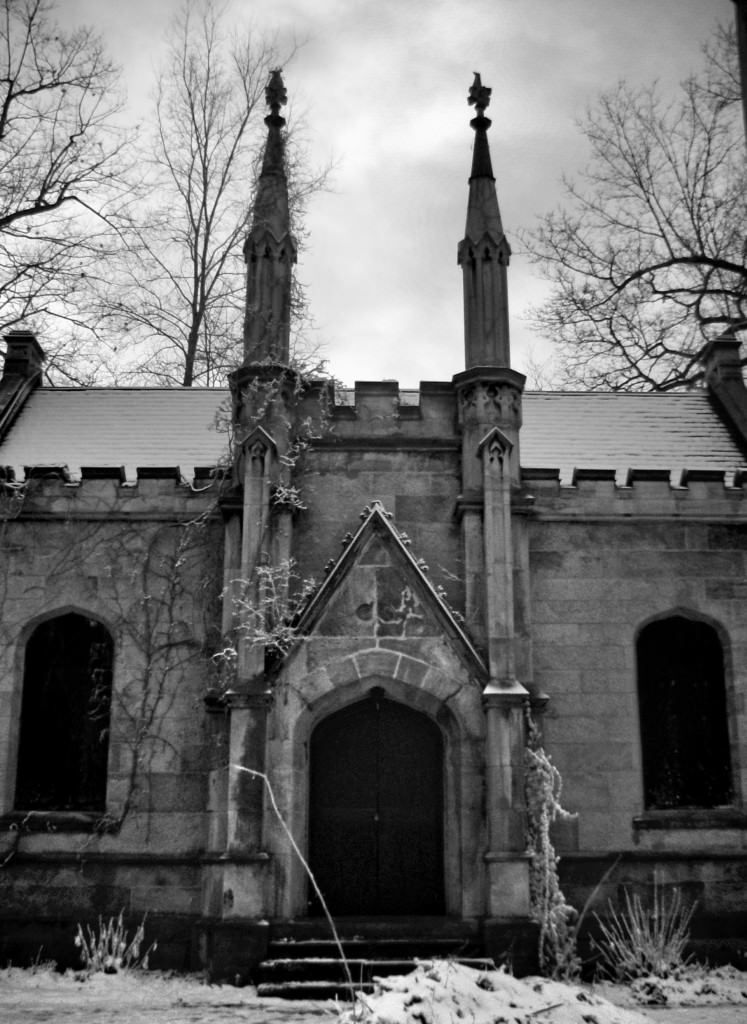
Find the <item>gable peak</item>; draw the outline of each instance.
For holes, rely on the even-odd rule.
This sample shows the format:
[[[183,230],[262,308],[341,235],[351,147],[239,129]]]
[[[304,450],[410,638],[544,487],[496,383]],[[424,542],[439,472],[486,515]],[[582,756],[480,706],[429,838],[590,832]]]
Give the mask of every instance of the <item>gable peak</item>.
[[[362,562],[381,570],[387,567],[399,573],[404,583],[403,597],[417,595],[417,600],[430,609],[442,632],[465,653],[478,675],[484,675],[486,671],[484,664],[456,615],[447,604],[442,588],[434,586],[428,577],[429,568],[425,561],[416,557],[410,550],[410,538],[395,527],[392,515],[379,500],[374,500],[360,513],[361,523],[354,534],[349,533],[342,539],[342,553],[326,567],[327,576],[305,608],[297,624],[300,633],[309,633],[313,631],[354,567]]]

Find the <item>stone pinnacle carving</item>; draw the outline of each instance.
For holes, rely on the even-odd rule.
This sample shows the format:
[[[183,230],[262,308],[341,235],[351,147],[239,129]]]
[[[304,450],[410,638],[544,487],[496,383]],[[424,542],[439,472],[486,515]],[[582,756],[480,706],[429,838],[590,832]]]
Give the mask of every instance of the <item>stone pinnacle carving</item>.
[[[265,97],[266,103],[270,108],[272,117],[279,117],[280,107],[287,104],[287,92],[282,77],[282,69],[272,69],[268,84],[265,90]]]
[[[468,103],[475,106],[478,117],[483,115],[490,102],[490,97],[493,89],[482,85],[480,73],[474,71],[474,80],[468,95]]]

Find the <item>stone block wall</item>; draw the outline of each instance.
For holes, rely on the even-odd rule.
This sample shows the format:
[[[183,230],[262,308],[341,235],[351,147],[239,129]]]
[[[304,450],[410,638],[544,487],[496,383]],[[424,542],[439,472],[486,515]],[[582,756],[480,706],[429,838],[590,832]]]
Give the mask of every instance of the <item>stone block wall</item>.
[[[422,382],[418,391],[401,391],[396,381],[356,382],[355,388],[338,390],[329,406],[320,401],[321,386],[311,389],[299,412],[299,420],[314,421],[314,437],[295,472],[305,507],[296,524],[294,552],[302,577],[322,581],[324,564],[338,558],[344,534],[357,530],[363,509],[377,499],[393,517],[396,528],[410,536],[412,553],[428,562],[430,579],[444,588],[453,607],[463,607],[463,575],[460,534],[454,514],[461,483],[461,452],[457,427],[455,391],[450,382]],[[327,413],[319,423],[320,407]]]
[[[33,479],[28,485],[18,514],[0,524],[0,554],[2,558],[0,702],[0,857],[6,862],[0,875],[3,933],[32,915],[37,921],[94,920],[97,915],[158,913],[185,920],[200,912],[200,853],[205,850],[208,771],[217,754],[220,730],[204,712],[202,698],[210,683],[210,657],[218,636],[222,527],[213,510],[214,494],[177,483],[173,475],[124,487],[111,479],[85,480],[73,486],[59,479]],[[99,620],[115,641],[105,813],[35,812],[24,816],[13,806],[26,641],[40,621],[72,611]],[[183,935],[178,948],[187,949]]]
[[[341,444],[337,446],[320,446],[308,454],[301,483],[301,495],[308,508],[298,516],[294,545],[301,575],[322,582],[325,563],[339,558],[343,537],[359,528],[361,511],[377,499],[392,514],[395,527],[410,537],[412,554],[427,561],[430,579],[445,589],[450,603],[457,607],[463,605],[463,574],[459,527],[453,515],[459,488],[459,460],[456,448],[425,450],[414,449],[375,451],[359,451]]]
[[[678,874],[712,855],[715,860],[695,873],[702,913],[718,914],[724,891],[730,911],[747,912],[743,887],[732,885],[727,876],[747,853],[747,820],[742,812],[747,768],[747,720],[744,709],[747,676],[745,579],[747,575],[747,528],[744,523],[746,493],[717,481],[695,481],[683,488],[646,480],[622,488],[608,480],[582,480],[576,488],[532,484],[534,510],[529,529],[534,685],[551,697],[543,720],[546,746],[563,777],[563,804],[579,818],[559,825],[556,837],[576,905],[581,905],[611,864],[607,857],[622,853],[632,881],[641,885],[658,873],[659,881],[677,885]],[[715,628],[723,645],[735,802],[731,819],[675,812],[671,821],[646,828],[637,684],[636,641],[642,627],[656,618],[675,614],[702,620]],[[617,895],[627,875],[616,868],[607,895]]]

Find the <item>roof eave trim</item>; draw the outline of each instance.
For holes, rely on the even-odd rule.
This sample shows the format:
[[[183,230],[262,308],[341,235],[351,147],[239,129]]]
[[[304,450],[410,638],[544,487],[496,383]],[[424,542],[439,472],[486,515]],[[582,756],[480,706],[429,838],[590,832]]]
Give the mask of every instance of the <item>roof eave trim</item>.
[[[19,376],[16,380],[5,381],[0,389],[0,441],[4,440],[10,428],[25,404],[29,396],[35,389],[41,378],[41,371],[30,377]]]

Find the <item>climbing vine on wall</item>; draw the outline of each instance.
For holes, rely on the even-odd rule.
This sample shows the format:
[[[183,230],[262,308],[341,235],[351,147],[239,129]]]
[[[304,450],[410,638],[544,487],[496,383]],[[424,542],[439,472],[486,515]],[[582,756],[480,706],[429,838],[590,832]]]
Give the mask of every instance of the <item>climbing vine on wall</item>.
[[[527,813],[527,845],[530,856],[530,897],[532,917],[539,925],[539,962],[542,973],[566,980],[578,976],[580,965],[576,944],[578,912],[567,903],[559,884],[558,857],[551,839],[551,827],[555,819],[574,816],[562,808],[560,801],[562,786],[561,776],[542,746],[538,727],[527,706],[526,710],[525,795]]]
[[[117,832],[133,807],[144,811],[148,797],[148,781],[158,760],[178,755],[168,724],[186,682],[195,672],[205,673],[218,633],[217,540],[210,537],[215,525],[215,510],[212,505],[192,519],[155,528],[138,548],[128,582],[115,588],[118,633],[130,652],[130,672],[124,685],[115,688],[113,711],[120,725],[121,767],[128,773],[123,796],[112,819],[104,824]],[[114,545],[112,552],[119,564],[122,554]]]
[[[34,617],[72,607],[101,615],[119,651],[111,702],[110,768],[107,810],[95,818],[88,814],[86,847],[101,833],[119,832],[133,813],[139,818],[133,827],[150,829],[155,788],[185,757],[173,723],[192,704],[201,706],[215,651],[235,651],[237,635],[222,643],[220,629],[221,574],[220,500],[230,487],[234,440],[227,429],[231,422],[220,424],[227,432],[226,458],[208,487],[183,486],[210,493],[192,499],[182,493],[161,515],[132,516],[117,489],[107,500],[106,489],[83,482],[80,491],[56,479],[35,478],[20,485],[8,471],[0,473],[0,550],[5,556],[5,571],[0,578],[0,641],[9,652],[17,648],[19,636]],[[300,578],[292,561],[270,566],[268,552],[263,551],[257,572],[259,605],[244,607],[247,590],[237,590],[239,632],[267,650],[270,661],[286,653],[296,634],[293,621],[314,583]],[[287,423],[289,444],[282,462],[282,473],[270,496],[270,516],[302,512],[305,503],[291,476],[313,439],[325,429],[328,389],[311,387],[304,412]],[[21,837],[30,831],[58,829],[53,815],[8,816],[10,848],[0,852],[0,865],[11,861]],[[222,733],[217,720],[208,721],[190,736],[197,772],[205,768],[198,755],[205,730],[213,731],[207,746],[218,763]],[[295,398],[303,398],[308,386],[296,372],[281,370],[268,389],[274,397],[291,380]],[[258,402],[257,421],[268,409]]]
[[[231,603],[233,627],[213,657],[217,678],[210,697],[218,697],[233,686],[241,646],[264,649],[266,670],[269,677],[298,636],[296,625],[300,613],[317,586],[316,580],[301,576],[294,558],[273,559],[271,524],[282,514],[296,515],[307,509],[298,478],[304,456],[312,446],[329,428],[332,382],[311,380],[310,371],[320,372],[320,365],[306,366],[295,363],[288,366],[270,364],[253,367],[256,371],[235,395],[230,409],[224,408],[216,420],[216,428],[228,432],[229,458],[256,427],[262,427],[272,436],[273,423],[285,437],[270,490],[270,513],[255,564],[244,568],[245,575],[230,580],[223,593],[223,601]]]
[[[218,688],[223,691],[233,685],[238,656],[238,648],[241,643],[264,649],[266,671],[271,675],[274,667],[291,648],[298,635],[297,619],[317,586],[315,579],[302,579],[297,570],[293,559],[274,564],[265,563],[255,566],[249,580],[238,579],[231,582],[231,600],[236,624],[230,636],[225,638],[222,646],[212,657],[219,676]]]
[[[189,497],[180,515],[165,521],[131,520],[122,514],[118,497],[108,500],[92,491],[89,500],[85,481],[79,491],[53,481],[31,480],[22,491],[15,488],[8,512],[0,512],[0,547],[6,569],[0,582],[0,644],[12,652],[29,621],[41,613],[56,616],[72,606],[84,616],[86,607],[101,618],[117,647],[119,665],[111,695],[111,718],[80,723],[85,730],[101,729],[114,753],[110,759],[109,800],[105,813],[81,817],[79,828],[88,834],[82,845],[91,844],[98,833],[119,831],[133,811],[147,814],[150,807],[152,773],[179,759],[171,716],[188,714],[189,701],[200,698],[192,680],[202,680],[219,636],[219,576],[217,560],[220,550],[215,503],[196,498],[200,512],[188,518]],[[7,824],[12,847],[0,854],[0,864],[9,863],[21,837],[30,831],[55,831],[59,823],[54,814],[14,812]],[[45,515],[50,502],[70,502],[70,513],[51,519]],[[45,581],[42,589],[36,584],[41,572]]]
[[[0,523],[4,524],[10,520],[15,519],[20,513],[23,507],[26,484],[16,481],[12,467],[0,466]]]

